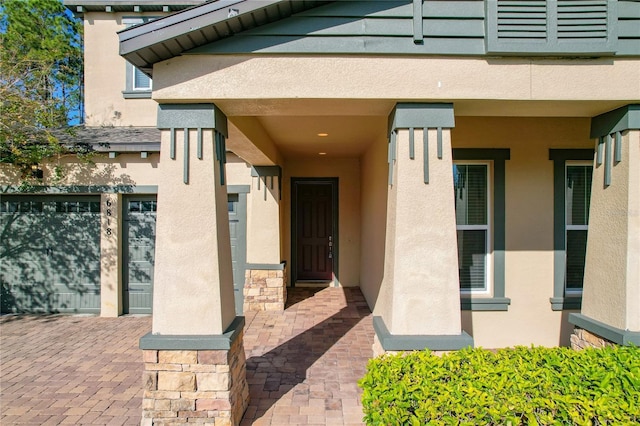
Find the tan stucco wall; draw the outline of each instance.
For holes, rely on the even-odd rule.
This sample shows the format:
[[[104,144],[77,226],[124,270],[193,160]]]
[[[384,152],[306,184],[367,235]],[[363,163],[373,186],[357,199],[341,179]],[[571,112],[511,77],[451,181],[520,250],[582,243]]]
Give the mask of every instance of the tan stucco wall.
[[[549,148],[593,148],[593,142],[589,138],[590,119],[586,118],[519,118],[457,117],[452,134],[454,148],[510,148],[511,159],[506,161],[506,215],[505,296],[512,300],[508,312],[496,312],[462,311],[463,329],[473,335],[476,345],[489,348],[508,346],[519,344],[528,345],[532,344],[550,346],[569,344],[569,335],[573,327],[566,320],[567,312],[552,311],[549,299],[553,294],[553,164],[549,159]]]
[[[107,154],[100,154],[93,157],[90,162],[78,162],[76,158],[71,156],[63,158],[58,162],[41,165],[44,173],[43,185],[65,186],[70,185],[135,185],[157,185],[158,177],[159,154],[151,154],[145,159],[141,158],[139,153],[134,154],[122,154],[113,159],[108,158]],[[15,169],[7,165],[0,165],[0,178],[3,185],[18,185],[20,181],[19,177]],[[59,180],[53,179],[55,165],[61,165],[64,171],[63,178]]]
[[[622,138],[622,161],[611,167],[611,186],[604,187],[604,154],[603,164],[595,168],[593,176],[592,195],[585,275],[585,295],[582,311],[584,315],[622,330],[640,331],[640,131],[625,131]],[[616,144],[612,143],[612,152]]]
[[[388,145],[386,135],[381,135],[380,139],[372,142],[369,148],[361,158],[361,248],[360,271],[360,284],[361,290],[370,307],[378,306],[377,300],[391,296],[379,294],[384,273],[386,226],[388,169],[387,162]]]
[[[122,17],[137,17],[145,15],[130,13],[126,14],[87,12],[84,16],[84,24],[85,104],[86,125],[91,126],[144,126],[155,127],[157,111],[157,103],[150,99],[124,99],[122,92],[126,86],[126,60],[119,55],[119,42],[116,32],[125,28],[122,22]],[[146,16],[158,16],[162,13],[154,13]]]
[[[189,152],[190,166],[189,185],[183,183],[184,149],[176,149],[176,160],[169,159],[170,131],[162,130],[162,156],[166,159],[162,164],[158,184],[158,210],[156,228],[156,244],[153,305],[153,334],[198,335],[219,335],[226,329],[235,316],[234,297],[226,187],[221,185],[218,162],[214,160],[213,130],[203,130],[203,160],[197,159],[195,149]],[[184,135],[179,131],[175,141],[181,148]],[[195,129],[190,134],[191,140],[195,140],[197,136]]]
[[[640,84],[629,83],[640,81],[640,61],[632,59],[547,59],[493,58],[383,57],[346,56],[340,57],[316,56],[258,57],[240,56],[184,55],[157,64],[154,68],[154,98],[160,101],[213,99],[229,115],[267,115],[288,107],[289,113],[303,111],[308,100],[327,99],[339,99],[351,102],[366,99],[418,101],[430,100],[467,100],[536,101],[544,108],[536,113],[555,115],[545,102],[552,100],[572,101],[579,100],[582,113],[601,114],[602,104],[589,104],[589,100],[634,101],[640,98]],[[475,110],[457,111],[455,115],[484,115],[477,105]],[[264,100],[268,102],[236,102],[243,99]],[[280,99],[287,100],[286,104],[268,103]],[[514,110],[504,108],[504,115],[512,115]],[[611,109],[623,103],[611,101]]]
[[[291,259],[291,200],[290,195],[291,177],[337,177],[339,181],[338,195],[339,213],[339,270],[336,279],[338,285],[345,286],[359,286],[360,280],[360,160],[356,158],[288,158],[283,168],[283,191],[281,204],[284,221],[283,232],[285,258],[290,265]]]
[[[454,205],[452,201],[453,182],[451,140],[449,128],[442,131],[443,156],[439,159],[432,143],[429,152],[429,184],[424,184],[424,151],[421,143],[415,143],[415,159],[410,158],[409,129],[399,129],[397,133],[397,152],[393,170],[393,180],[390,186],[387,201],[387,234],[385,242],[385,269],[382,287],[385,295],[391,294],[391,298],[379,298],[373,315],[380,315],[391,333],[398,335],[460,335],[461,326]],[[437,129],[429,129],[429,141],[437,140]],[[423,140],[423,131],[417,131],[415,137],[419,141]]]

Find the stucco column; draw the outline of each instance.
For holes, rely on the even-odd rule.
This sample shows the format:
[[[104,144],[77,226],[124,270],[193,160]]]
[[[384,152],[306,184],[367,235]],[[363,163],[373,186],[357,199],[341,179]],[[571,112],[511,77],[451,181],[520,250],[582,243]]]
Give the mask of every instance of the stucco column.
[[[101,194],[101,237],[100,241],[101,259],[101,295],[100,293],[101,307],[100,314],[104,317],[116,317],[121,314],[123,310],[122,301],[122,252],[119,247],[122,247],[122,228],[121,207],[122,195],[117,193]]]
[[[384,297],[383,307],[375,312],[374,321],[376,336],[375,352],[429,348],[433,350],[453,350],[472,345],[472,338],[461,331],[461,314],[458,271],[456,228],[454,203],[452,157],[450,130],[454,124],[452,104],[398,104],[390,118],[389,179],[385,257],[385,272],[382,285]]]
[[[588,231],[582,306],[581,314],[573,314],[569,320],[577,326],[572,341],[576,347],[585,341],[598,344],[601,338],[603,345],[610,342],[618,344],[640,343],[640,105],[630,105],[593,118],[591,136],[596,138],[596,160],[594,165]]]
[[[282,172],[280,166],[253,166],[251,170],[252,182],[252,189],[248,197],[247,238],[247,260],[245,278],[245,285],[243,291],[243,311],[283,311],[287,296],[286,285],[287,281],[286,266],[281,260],[281,225],[280,206],[282,186]]]
[[[242,336],[244,318],[235,315],[225,166],[226,117],[214,104],[159,105],[158,126],[162,131],[156,238],[152,332],[141,338],[140,346],[144,351],[145,370],[143,376],[144,391],[142,424],[169,422],[183,423],[206,420],[214,423],[238,424],[248,404],[248,387],[246,381],[246,368]]]

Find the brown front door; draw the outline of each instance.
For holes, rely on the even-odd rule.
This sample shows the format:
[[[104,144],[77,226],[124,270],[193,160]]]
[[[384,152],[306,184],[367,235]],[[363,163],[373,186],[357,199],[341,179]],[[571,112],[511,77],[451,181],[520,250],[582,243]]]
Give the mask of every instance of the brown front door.
[[[335,244],[336,244],[333,226],[334,200],[336,181],[306,181],[298,180],[293,183],[294,193],[294,217],[296,265],[295,279],[299,281],[333,281]]]

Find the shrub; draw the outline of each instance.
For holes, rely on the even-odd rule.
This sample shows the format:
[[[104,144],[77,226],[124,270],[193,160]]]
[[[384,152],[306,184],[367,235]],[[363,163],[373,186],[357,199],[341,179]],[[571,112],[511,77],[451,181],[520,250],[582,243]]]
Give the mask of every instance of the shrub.
[[[467,349],[438,356],[425,351],[386,355],[369,361],[366,374],[358,383],[364,390],[362,398],[365,422],[369,425],[478,425],[482,424],[515,425],[546,425],[550,424],[601,425],[640,424],[640,350],[636,347],[613,347],[575,351],[568,348],[517,347],[493,352],[481,349]]]

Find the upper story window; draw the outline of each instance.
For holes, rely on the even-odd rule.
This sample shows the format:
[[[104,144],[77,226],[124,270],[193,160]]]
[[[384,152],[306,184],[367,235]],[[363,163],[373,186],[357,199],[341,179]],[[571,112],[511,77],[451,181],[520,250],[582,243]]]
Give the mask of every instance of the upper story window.
[[[524,53],[560,55],[581,53],[588,54],[602,54],[615,52],[617,39],[617,1],[605,0],[586,0],[582,1],[568,0],[488,0],[486,4],[487,12],[487,52],[505,54]]]
[[[152,79],[137,68],[128,62],[126,64],[126,86],[123,95],[126,98],[151,98],[152,83]],[[135,17],[123,18],[123,24],[127,27],[148,22],[157,18],[153,17],[148,17]]]
[[[148,91],[152,89],[152,81],[150,77],[149,77],[136,67],[132,66],[133,72],[133,83],[132,90],[146,90]]]

